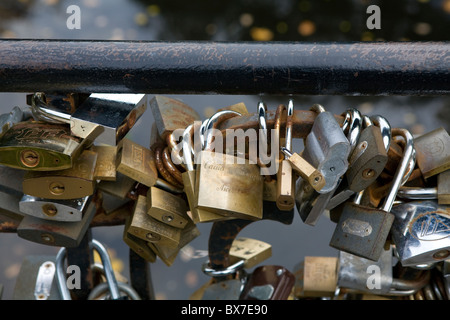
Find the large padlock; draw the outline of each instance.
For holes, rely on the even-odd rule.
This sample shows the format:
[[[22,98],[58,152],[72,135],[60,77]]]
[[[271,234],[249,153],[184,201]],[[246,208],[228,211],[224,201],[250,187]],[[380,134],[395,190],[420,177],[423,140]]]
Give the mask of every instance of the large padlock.
[[[335,248],[370,260],[377,261],[380,257],[390,231],[394,219],[394,215],[390,213],[397,193],[401,185],[408,167],[412,159],[414,159],[414,144],[412,136],[407,129],[394,129],[392,133],[403,137],[405,141],[404,157],[399,165],[389,190],[390,190],[383,203],[379,209],[363,206],[356,203],[347,202],[340,217],[330,242],[330,246]]]
[[[28,171],[25,175],[23,181],[23,190],[24,194],[47,199],[75,199],[93,195],[96,186],[95,171],[97,159],[97,153],[89,150],[84,150],[80,156],[75,159],[72,168],[56,171],[42,172],[44,171]]]
[[[186,195],[188,202],[190,210],[190,217],[195,223],[208,222],[227,219],[222,215],[211,212],[207,210],[199,209],[197,206],[197,196],[195,192],[196,184],[196,172],[194,168],[193,158],[192,155],[193,151],[191,138],[192,132],[191,134],[192,129],[195,135],[196,130],[195,123],[186,128],[183,135],[183,153],[184,163],[186,167],[186,171],[182,173],[182,177],[184,186],[184,191]]]
[[[93,93],[80,105],[76,109],[72,114],[66,114],[59,111],[48,108],[45,102],[45,95],[38,92],[32,96],[32,110],[34,118],[54,123],[65,123],[70,125],[70,130],[72,135],[85,139],[89,137],[97,142],[101,144],[106,144],[115,146],[134,126],[138,119],[142,116],[146,109],[148,104],[147,95],[141,94],[111,94]]]
[[[235,116],[237,113],[230,111],[222,111],[209,121],[206,133],[206,149],[200,152],[196,173],[196,183],[197,207],[214,213],[236,218],[243,218],[257,220],[261,219],[263,208],[263,179],[260,173],[260,169],[258,165],[246,159],[223,153],[216,145],[214,153],[211,148],[213,136],[213,125],[221,116],[232,112]],[[217,140],[223,139],[220,135]]]
[[[437,262],[447,259],[450,255],[450,222],[448,205],[439,205],[436,200],[428,200],[422,201],[409,202],[394,206],[391,212],[395,215],[395,220],[392,227],[392,241],[394,242],[398,258],[403,266],[413,266]]]

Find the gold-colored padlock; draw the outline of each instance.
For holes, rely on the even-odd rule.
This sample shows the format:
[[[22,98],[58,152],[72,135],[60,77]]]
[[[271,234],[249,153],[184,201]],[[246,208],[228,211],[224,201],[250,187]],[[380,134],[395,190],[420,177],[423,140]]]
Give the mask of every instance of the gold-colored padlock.
[[[147,196],[147,213],[152,217],[173,227],[183,229],[189,221],[190,219],[187,213],[187,209],[186,202],[181,198],[171,193],[155,187],[151,187],[148,191]]]
[[[272,246],[268,243],[259,240],[241,237],[234,240],[229,252],[229,258],[230,266],[241,260],[244,260],[244,268],[248,269],[253,267],[257,265],[263,261],[271,257],[272,253]]]
[[[119,142],[117,149],[117,161],[116,165],[117,171],[149,187],[154,186],[158,178],[158,174],[155,156],[153,151],[138,144],[129,139],[125,138]]]
[[[117,172],[115,181],[110,181],[104,180],[99,182],[97,186],[100,191],[107,193],[119,199],[123,200],[127,199],[128,196],[132,190],[133,190],[137,183],[135,180],[119,172]]]
[[[152,262],[156,262],[156,253],[148,246],[146,241],[133,235],[133,234],[129,232],[129,228],[131,223],[131,218],[127,218],[125,224],[123,235],[123,241],[135,252],[140,256],[147,261]]]
[[[31,196],[49,199],[72,199],[81,198],[94,194],[96,182],[94,178],[97,157],[97,153],[85,149],[74,162],[72,168],[58,171],[29,171],[25,174],[23,182],[23,193]]]
[[[7,166],[26,170],[41,171],[52,171],[72,168],[74,161],[84,148],[87,141],[71,135],[69,126],[65,124],[53,124],[31,121],[17,123],[7,130],[0,139],[0,164]]]
[[[116,179],[116,163],[117,149],[115,146],[103,145],[99,146],[94,146],[88,149],[97,153],[97,161],[94,175],[96,180],[115,181]]]
[[[306,256],[304,262],[304,274],[303,285],[304,295],[308,297],[320,297],[333,296],[337,286],[337,263],[338,259],[335,257],[318,257]]]
[[[175,228],[153,218],[147,214],[147,203],[146,196],[139,195],[136,201],[132,217],[128,231],[133,235],[149,242],[156,243],[172,248],[176,248],[179,244],[181,236],[181,229]]]

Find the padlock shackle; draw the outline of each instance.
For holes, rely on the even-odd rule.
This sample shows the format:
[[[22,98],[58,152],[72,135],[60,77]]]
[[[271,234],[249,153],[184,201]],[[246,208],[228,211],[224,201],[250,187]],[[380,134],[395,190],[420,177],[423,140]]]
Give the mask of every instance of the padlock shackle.
[[[48,108],[48,107],[43,100],[44,93],[38,92],[32,95],[31,102],[31,111],[33,116],[35,120],[39,120],[52,123],[61,124],[70,124],[71,115]]]
[[[218,122],[224,117],[228,115],[241,116],[241,113],[231,110],[225,110],[217,112],[213,115],[213,116],[209,118],[204,128],[204,134],[206,134],[206,138],[204,140],[203,150],[205,150],[209,151],[213,140],[214,132],[213,132],[216,128]]]
[[[388,152],[392,138],[392,133],[391,126],[387,119],[384,117],[380,115],[372,115],[374,116],[370,116],[370,119],[374,125],[379,127],[381,131],[381,133],[385,147],[386,152]]]
[[[347,138],[350,144],[350,155],[352,154],[358,142],[362,129],[362,116],[358,109],[351,108],[341,115],[345,115],[344,121],[342,125],[342,129],[345,133],[347,130]]]

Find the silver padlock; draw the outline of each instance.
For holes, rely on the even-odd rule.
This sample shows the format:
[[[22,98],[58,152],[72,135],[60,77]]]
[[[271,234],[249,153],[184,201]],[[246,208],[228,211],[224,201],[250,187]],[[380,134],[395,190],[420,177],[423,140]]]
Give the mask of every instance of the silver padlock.
[[[390,212],[395,201],[397,192],[401,185],[407,178],[407,172],[412,160],[415,161],[414,144],[412,135],[405,129],[395,129],[394,135],[401,135],[405,140],[405,146],[402,160],[398,167],[388,193],[382,205],[379,209],[363,206],[353,203],[346,203],[330,241],[330,246],[342,251],[348,252],[361,257],[375,261],[379,259],[394,220],[394,215]]]
[[[439,205],[436,200],[410,202],[394,206],[391,212],[396,216],[392,228],[392,239],[396,246],[396,253],[400,261],[403,266],[413,266],[437,262],[447,259],[450,255],[450,206],[443,205]]]
[[[348,158],[350,151],[350,144],[343,131],[332,113],[328,112],[320,105],[316,104],[310,109],[319,113],[316,118],[312,127],[311,131],[306,138],[305,143],[305,147],[302,155],[311,165],[319,170],[325,178],[326,182],[325,186],[318,193],[327,193],[332,191],[337,185],[340,178],[346,171],[348,167]]]
[[[51,200],[32,196],[24,194],[19,203],[19,208],[22,213],[39,218],[48,220],[68,222],[72,222],[81,221],[84,213],[92,199],[92,196],[77,199]]]
[[[334,195],[336,190],[341,183],[343,177],[341,176],[338,180],[335,187],[330,192],[324,193],[320,193],[314,190],[311,185],[301,178],[296,181],[295,196],[296,207],[303,222],[309,225],[314,226],[325,211]],[[361,131],[361,124],[362,118],[359,112],[355,109],[347,109],[343,125],[343,130],[347,131],[347,137],[349,144],[349,149],[351,150],[355,148]]]
[[[2,136],[4,132],[5,132],[15,124],[26,120],[30,119],[32,116],[31,112],[27,109],[23,109],[17,106],[15,106],[11,111],[11,112],[3,114],[0,115],[0,137]]]
[[[245,285],[247,277],[247,275],[244,269],[244,260],[240,260],[234,264],[222,270],[216,270],[209,267],[209,262],[205,262],[202,267],[204,273],[218,280],[209,284],[203,293],[202,300],[238,300]],[[224,279],[228,276],[233,276],[233,279]]]
[[[35,93],[32,98],[32,104],[31,109],[35,119],[55,123],[65,123],[70,125],[71,134],[84,139],[88,138],[97,142],[115,146],[129,131],[146,110],[148,102],[147,95],[141,94],[107,94],[93,93],[79,106],[73,114],[67,114],[50,108],[44,103],[44,93]]]

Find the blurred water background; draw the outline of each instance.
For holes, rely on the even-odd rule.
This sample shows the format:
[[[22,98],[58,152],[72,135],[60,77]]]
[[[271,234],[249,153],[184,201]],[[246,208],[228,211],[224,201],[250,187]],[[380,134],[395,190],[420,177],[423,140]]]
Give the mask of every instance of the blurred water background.
[[[398,0],[394,1],[338,0],[272,0],[208,1],[192,0],[188,1],[108,0],[1,0],[0,5],[0,38],[47,39],[140,40],[283,41],[448,41],[450,26],[450,0]],[[383,97],[321,96],[294,96],[296,108],[306,110],[314,103],[320,103],[329,111],[339,115],[349,107],[357,108],[365,115],[379,114],[387,118],[393,127],[403,127],[408,129],[416,136],[442,126],[449,131],[450,117],[450,99],[446,97],[393,96]],[[290,270],[306,256],[336,256],[338,251],[328,246],[335,225],[323,216],[315,227],[305,225],[296,212],[292,225],[284,225],[271,221],[260,221],[244,228],[239,235],[259,239],[272,244],[272,257],[263,263],[283,265]],[[201,272],[201,265],[206,259],[207,244],[211,223],[198,225],[201,235],[182,250],[173,265],[169,267],[159,260],[151,264],[152,278],[157,299],[188,299],[192,292],[210,279]],[[0,234],[0,283],[4,286],[3,299],[12,299],[15,283],[23,258],[31,254],[56,255],[58,248],[36,244],[20,238],[15,234]],[[209,116],[217,109],[243,101],[251,113],[256,111],[258,96],[222,95],[170,95],[195,108],[204,119]],[[114,268],[128,278],[128,247],[122,240],[123,226],[93,228],[93,237],[107,246],[113,259]],[[149,108],[130,133],[129,138],[145,146],[149,144],[149,130],[153,117]],[[26,106],[26,93],[0,93],[0,112],[9,112],[15,105]],[[381,10],[381,30],[369,30],[366,25],[367,17],[366,8],[372,4],[378,5]],[[78,5],[81,10],[81,29],[68,30],[66,24],[69,15],[66,11],[69,5]],[[287,103],[287,96],[264,96],[269,109],[275,109],[279,103]]]

